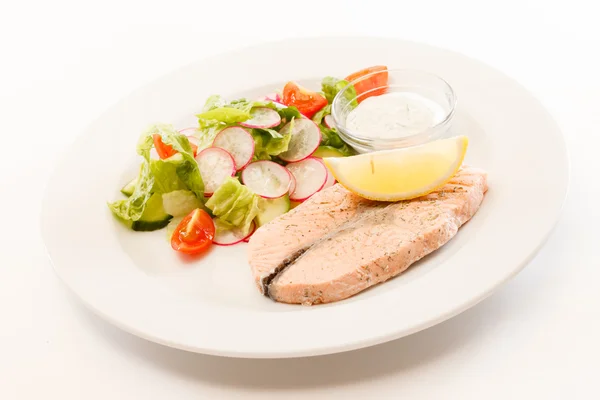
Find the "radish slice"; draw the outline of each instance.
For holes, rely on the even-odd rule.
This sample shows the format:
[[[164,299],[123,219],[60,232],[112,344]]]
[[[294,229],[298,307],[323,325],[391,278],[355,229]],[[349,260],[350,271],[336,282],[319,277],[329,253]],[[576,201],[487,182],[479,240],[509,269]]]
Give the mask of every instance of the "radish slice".
[[[294,176],[296,180],[296,187],[294,191],[290,196],[290,200],[295,201],[304,201],[315,193],[322,189],[326,183],[328,178],[328,171],[324,164],[318,159],[311,157],[301,161],[288,164],[287,168]]]
[[[190,128],[185,128],[178,131],[178,132],[187,136],[193,136],[198,130],[198,128],[194,127],[188,127]]]
[[[297,184],[296,179],[292,173],[288,170],[287,171],[289,174],[291,179],[290,184],[289,190],[289,194],[291,194],[295,191]]]
[[[277,111],[267,107],[255,107],[250,112],[251,118],[245,121],[240,123],[240,125],[250,128],[271,128],[277,126],[281,123],[281,119]]]
[[[292,134],[287,151],[278,155],[283,160],[289,162],[295,162],[303,160],[313,154],[317,149],[321,141],[321,133],[319,128],[311,119],[295,119],[297,120],[291,121],[282,128],[279,132],[283,135]]]
[[[189,140],[190,144],[193,144],[198,147],[200,144],[200,139],[194,136],[187,136],[188,140]]]
[[[214,244],[224,246],[230,246],[247,240],[254,233],[255,229],[255,224],[256,223],[252,222],[252,226],[248,233],[244,234],[244,232],[239,228],[230,229],[226,230],[222,230],[218,229],[218,223],[213,219],[215,223],[215,227],[217,227],[213,241]]]
[[[243,238],[243,242],[244,242],[248,243],[250,239],[251,236],[256,232],[257,226],[253,221],[253,229],[252,227],[251,232],[244,240]]]
[[[327,128],[331,129],[335,129],[335,125],[334,120],[331,114],[327,114],[323,119],[324,124]]]
[[[270,93],[265,96],[258,99],[260,101],[269,101],[279,103],[281,103],[282,99],[279,93],[275,92],[271,93]]]
[[[329,169],[327,169],[327,179],[322,189],[320,190],[323,190],[330,187],[334,185],[336,181],[335,178]]]
[[[255,193],[264,198],[271,199],[278,198],[288,193],[290,186],[291,178],[290,174],[286,168],[274,162],[264,160],[251,163],[244,170],[241,176],[243,184]]]
[[[224,129],[218,133],[213,142],[213,147],[224,149],[232,156],[235,162],[235,169],[240,170],[246,166],[252,159],[254,152],[255,143],[253,138],[249,132],[242,128],[238,127],[230,127]]]
[[[223,182],[227,178],[235,175],[235,163],[233,157],[226,151],[220,148],[212,147],[201,151],[195,158],[200,170],[201,176],[204,182],[205,190],[205,196],[210,196]]]

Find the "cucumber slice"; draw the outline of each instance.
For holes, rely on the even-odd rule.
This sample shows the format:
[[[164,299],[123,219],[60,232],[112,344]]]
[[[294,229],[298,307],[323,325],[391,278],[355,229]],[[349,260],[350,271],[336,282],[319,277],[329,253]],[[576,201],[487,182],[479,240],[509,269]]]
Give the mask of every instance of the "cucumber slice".
[[[136,177],[128,183],[121,189],[121,193],[122,193],[128,197],[132,195],[135,189],[138,179],[137,177]]]
[[[165,213],[172,215],[174,217],[181,217],[188,214],[195,209],[201,207],[201,203],[194,194],[194,193],[188,190],[176,190],[171,192],[162,194],[162,198],[163,206]]]
[[[154,193],[147,202],[143,213],[140,219],[131,223],[131,229],[137,231],[152,231],[160,229],[167,225],[172,216],[166,213],[163,207],[162,194]]]
[[[270,199],[260,198],[258,205],[259,209],[256,219],[258,226],[262,226],[268,223],[280,215],[284,214],[290,210],[290,200],[288,194],[283,196],[275,199]]]
[[[330,157],[344,157],[344,154],[342,153],[337,149],[333,147],[329,146],[319,146],[315,152],[314,151],[313,157],[321,158]]]

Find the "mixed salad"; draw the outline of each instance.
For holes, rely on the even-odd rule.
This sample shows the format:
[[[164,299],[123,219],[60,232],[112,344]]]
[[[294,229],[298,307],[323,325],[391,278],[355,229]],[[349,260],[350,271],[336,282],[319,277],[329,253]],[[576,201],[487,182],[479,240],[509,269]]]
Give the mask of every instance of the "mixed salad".
[[[311,91],[289,81],[281,92],[276,92],[257,100],[240,99],[228,101],[217,95],[210,97],[198,115],[198,127],[179,130],[168,124],[154,124],[141,135],[136,152],[143,157],[138,175],[120,190],[127,198],[109,203],[110,211],[130,228],[137,231],[151,231],[166,228],[171,245],[174,250],[190,254],[200,253],[213,244],[230,245],[247,240],[255,230],[321,190],[334,184],[335,180],[322,161],[322,157],[342,157],[354,154],[353,150],[340,139],[332,122],[331,104],[336,94],[352,80],[384,67],[371,67],[353,74],[346,79],[323,78],[321,92]],[[359,95],[382,83],[366,81],[348,91],[352,102]]]

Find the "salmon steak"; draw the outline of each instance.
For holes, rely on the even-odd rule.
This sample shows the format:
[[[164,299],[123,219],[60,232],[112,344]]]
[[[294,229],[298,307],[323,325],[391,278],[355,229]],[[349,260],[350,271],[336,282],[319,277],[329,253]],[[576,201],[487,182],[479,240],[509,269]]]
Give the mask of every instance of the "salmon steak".
[[[261,293],[278,302],[309,305],[333,302],[348,298],[374,285],[384,282],[406,270],[410,265],[441,247],[457,234],[459,228],[477,212],[487,190],[487,174],[478,168],[463,166],[449,182],[428,195],[411,200],[389,203],[367,200],[349,191],[339,184],[317,193],[299,206],[258,229],[250,239],[248,250],[249,263],[255,282]]]

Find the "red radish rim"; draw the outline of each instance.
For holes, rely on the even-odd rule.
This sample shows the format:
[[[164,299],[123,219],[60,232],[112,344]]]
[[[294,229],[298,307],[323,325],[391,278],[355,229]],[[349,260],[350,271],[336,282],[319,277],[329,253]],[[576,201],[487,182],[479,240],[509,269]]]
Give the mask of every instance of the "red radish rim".
[[[256,225],[254,221],[252,221],[252,227],[249,231],[249,232],[246,236],[242,238],[237,241],[230,243],[220,243],[216,241],[213,238],[213,244],[226,247],[227,246],[231,246],[245,241],[251,237],[249,236],[252,236],[256,230]]]
[[[320,145],[322,141],[322,133],[320,129],[316,123],[310,119],[307,118],[307,120],[314,124],[319,136],[319,139],[315,148],[306,156],[300,159],[296,160],[292,160],[286,159],[280,155],[279,156],[282,160],[287,162],[290,163],[299,162],[311,157],[316,151]],[[290,123],[292,122],[289,122],[284,125],[284,127]]]
[[[184,132],[191,130],[196,131],[199,129],[195,127],[187,127],[189,128],[185,128],[178,130],[178,133],[182,134],[186,134]],[[190,135],[185,135],[188,136]]]
[[[244,242],[248,243],[251,237],[256,231],[258,229],[256,223],[255,224],[253,220],[253,228],[251,232],[247,237],[243,239],[243,243]]]
[[[231,156],[234,161],[234,165],[235,171],[234,173],[243,169],[251,162],[254,155],[255,149],[255,144],[256,146],[254,139],[251,134],[248,130],[242,127],[236,126],[231,126],[225,128],[218,132],[213,141],[211,145],[213,148],[217,148],[221,149],[225,151]],[[230,128],[238,128],[244,130],[247,134],[251,140],[250,140],[252,144],[252,151],[249,158],[245,164],[238,169],[235,164],[235,160],[233,157],[227,150],[220,147],[214,145],[219,135],[228,129],[232,129]]]
[[[323,162],[323,161],[315,157],[313,157],[309,156],[309,157],[297,162],[298,163],[302,161],[305,161],[309,159],[313,159],[317,161],[325,168],[326,176],[326,177],[322,185],[315,191],[306,197],[302,198],[295,198],[293,197],[293,193],[291,193],[289,197],[291,201],[299,202],[303,202],[310,198],[311,197],[316,193],[322,190],[327,181],[327,174],[329,174],[329,172],[326,166]],[[289,163],[292,164],[296,164],[294,163]]]
[[[235,176],[236,172],[237,172],[235,168],[235,161],[229,152],[228,152],[224,149],[217,147],[210,147],[201,151],[196,155],[195,159],[198,164],[198,158],[204,153],[210,151],[219,151],[223,152],[229,156],[232,162],[233,166],[232,172],[230,176]],[[212,196],[215,192],[204,192],[204,197],[208,197]]]
[[[295,191],[297,184],[297,183],[296,179],[289,169],[286,168],[286,170],[290,176],[290,184],[288,190],[288,194],[290,195]]]
[[[330,129],[332,129],[335,127],[327,121],[330,119],[334,119],[333,118],[331,114],[328,114],[323,118],[323,122],[326,127]]]
[[[288,181],[288,190],[283,192],[281,195],[275,196],[270,196],[254,192],[252,188],[245,183],[244,176],[248,169],[247,168],[242,171],[241,178],[242,183],[247,186],[255,193],[259,196],[265,199],[276,199],[280,198],[289,193],[289,187],[290,183]],[[269,160],[260,160],[250,163],[251,165],[258,164],[263,164],[267,163],[272,164],[282,169],[287,173],[290,178],[291,183],[291,179],[295,179],[289,170],[283,166],[279,164]]]
[[[265,129],[272,128],[278,126],[281,122],[281,118],[277,112],[271,108],[267,107],[255,107],[257,108],[261,108],[266,109],[273,112],[273,113],[277,114],[278,120],[275,124],[275,122],[269,125],[257,124],[250,124],[246,123],[246,121],[240,123],[241,126],[249,128],[261,129]]]

